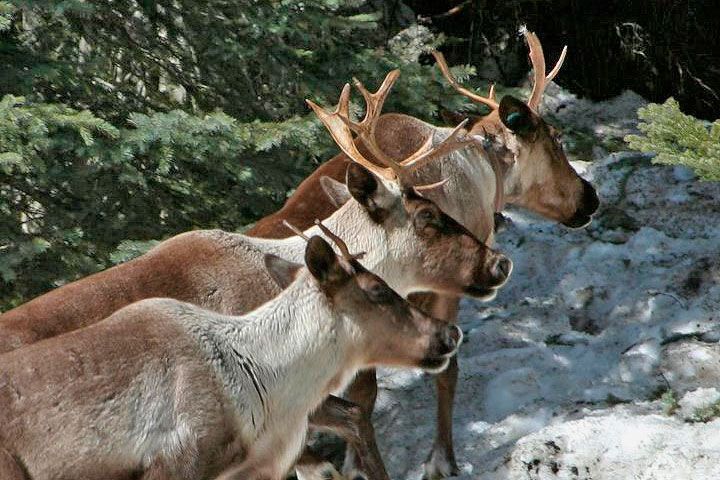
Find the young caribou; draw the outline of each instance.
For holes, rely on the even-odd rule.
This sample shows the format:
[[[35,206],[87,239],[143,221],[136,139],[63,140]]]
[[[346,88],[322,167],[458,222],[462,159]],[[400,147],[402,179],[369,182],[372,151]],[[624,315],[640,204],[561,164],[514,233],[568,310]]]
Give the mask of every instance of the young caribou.
[[[574,171],[562,149],[559,133],[539,116],[541,98],[546,86],[559,71],[565,56],[565,50],[554,68],[546,75],[544,54],[539,40],[534,33],[523,30],[530,52],[534,83],[533,90],[527,102],[508,95],[497,101],[492,87],[486,98],[460,85],[453,77],[439,51],[435,55],[442,73],[456,91],[491,109],[486,116],[472,116],[467,135],[478,141],[412,172],[416,182],[427,183],[449,179],[442,188],[427,193],[443,209],[477,236],[491,243],[493,238],[494,215],[507,203],[523,207],[574,228],[586,226],[600,204],[594,188]],[[382,165],[386,159],[405,158],[430,136],[437,143],[446,138],[452,130],[433,126],[413,117],[392,113],[380,115],[381,102],[368,106],[369,125],[356,129],[358,150],[373,162]],[[301,183],[280,211],[259,220],[246,234],[259,237],[282,238],[289,234],[281,222],[287,220],[304,227],[313,218],[326,218],[338,208],[318,195],[320,179],[324,177],[341,178],[348,160],[347,150],[327,162]],[[452,403],[458,375],[457,365],[454,359],[448,368],[436,378],[438,400],[436,437],[426,465],[426,476],[432,480],[458,473],[452,439]],[[457,296],[442,294],[421,294],[412,299],[437,317],[453,321],[457,318]],[[348,398],[371,412],[376,393],[374,372],[363,372],[349,389]],[[386,82],[376,94],[369,94],[357,80],[356,85],[366,99],[383,98],[383,89],[392,86]],[[355,468],[353,454],[349,452],[346,468]]]
[[[343,387],[361,367],[383,364],[419,367],[434,371],[444,368],[462,340],[459,328],[425,315],[393,291],[383,280],[363,268],[340,242],[341,257],[320,237],[309,238],[304,255],[307,268],[300,270],[287,288],[277,297],[246,316],[232,317],[172,299],[147,299],[125,307],[100,323],[4,354],[0,359],[0,477],[4,480],[199,480],[221,478],[228,480],[282,480],[300,452],[306,433],[309,415],[330,392]]]

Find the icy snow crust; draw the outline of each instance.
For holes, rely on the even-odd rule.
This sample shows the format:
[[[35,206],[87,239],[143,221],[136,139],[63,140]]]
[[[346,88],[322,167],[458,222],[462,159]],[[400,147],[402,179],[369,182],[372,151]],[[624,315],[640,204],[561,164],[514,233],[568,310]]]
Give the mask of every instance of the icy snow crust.
[[[459,322],[467,338],[459,353],[460,372],[454,414],[455,447],[462,478],[482,479],[703,480],[720,478],[720,419],[706,423],[691,421],[692,409],[718,398],[712,394],[720,375],[720,324],[717,320],[720,303],[720,185],[698,181],[684,168],[651,165],[648,155],[623,151],[589,163],[575,162],[574,166],[597,187],[602,206],[591,227],[574,231],[516,210],[508,212],[513,224],[497,237],[497,244],[516,264],[510,282],[490,304],[463,300]],[[382,370],[374,424],[383,457],[393,478],[419,479],[433,440],[435,399],[433,378],[414,371]],[[565,95],[565,115],[597,116],[601,134],[626,134],[639,98],[628,93],[604,105],[584,103],[559,92],[552,99]],[[671,388],[681,405],[674,413],[666,413],[667,401],[658,400],[660,393]],[[704,388],[685,399],[685,393]]]

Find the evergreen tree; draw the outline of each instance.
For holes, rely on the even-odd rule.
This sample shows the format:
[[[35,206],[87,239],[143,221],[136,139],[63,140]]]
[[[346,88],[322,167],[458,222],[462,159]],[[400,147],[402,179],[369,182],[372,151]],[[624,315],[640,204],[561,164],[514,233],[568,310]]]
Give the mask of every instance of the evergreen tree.
[[[449,90],[432,65],[421,65],[418,57],[441,41],[417,24],[402,31],[378,32],[380,13],[361,1],[349,0],[198,2],[183,0],[168,2],[73,0],[0,3],[0,54],[7,60],[0,87],[5,95],[0,103],[0,311],[62,284],[129,258],[158,239],[197,227],[236,230],[279,207],[289,191],[320,162],[338,150],[302,101],[307,97],[326,105],[335,104],[342,84],[355,76],[374,89],[390,68],[402,68],[402,76],[389,100],[385,111],[400,111],[429,119],[441,108],[457,109],[463,105],[458,95],[443,95]],[[456,68],[457,77],[467,77],[471,68]],[[362,113],[360,99],[352,105],[356,114]]]
[[[657,153],[652,162],[663,164],[676,164],[688,166],[694,170],[700,178],[707,180],[720,180],[720,118],[712,124],[683,113],[678,104],[672,97],[663,104],[648,104],[637,111],[641,121],[638,126],[645,135],[629,135],[624,139],[632,149]]]

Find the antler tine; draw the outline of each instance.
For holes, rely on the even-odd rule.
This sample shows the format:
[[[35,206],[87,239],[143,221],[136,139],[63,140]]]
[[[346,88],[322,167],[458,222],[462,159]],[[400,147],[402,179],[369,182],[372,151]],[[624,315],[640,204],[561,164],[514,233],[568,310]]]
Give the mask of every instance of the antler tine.
[[[344,85],[338,104],[334,112],[328,112],[321,107],[310,100],[306,99],[307,104],[310,106],[329,132],[334,140],[344,153],[353,161],[384,178],[390,179],[394,179],[397,175],[393,169],[380,167],[365,159],[354,144],[347,117],[350,89],[349,83]]]
[[[550,73],[546,75],[546,68],[544,55],[542,46],[536,34],[523,27],[521,31],[525,37],[529,48],[529,55],[533,69],[533,77],[534,79],[532,91],[528,100],[528,104],[532,109],[537,111],[540,101],[548,83],[556,76],[563,64],[567,51],[567,46],[564,47],[558,60]]]
[[[365,87],[357,78],[353,77],[353,82],[356,88],[360,91],[364,98],[366,103],[366,113],[362,121],[358,123],[353,122],[359,129],[367,129],[374,128],[375,122],[381,111],[385,101],[392,87],[397,80],[400,74],[399,69],[394,69],[389,72],[380,86],[375,93],[370,93]]]
[[[450,72],[449,68],[447,65],[444,55],[438,51],[433,51],[432,53],[436,60],[437,64],[446,80],[451,84],[456,91],[476,102],[486,105],[493,110],[499,109],[499,105],[492,96],[488,98],[477,94],[463,87],[453,76]]]
[[[549,83],[557,74],[561,68],[564,62],[567,51],[567,45],[565,45],[558,60],[556,64],[549,74],[546,77],[546,82]]]
[[[444,156],[473,142],[472,139],[465,136],[459,138],[461,133],[465,134],[464,126],[468,123],[468,118],[459,123],[454,129],[443,141],[434,147],[430,148],[432,144],[433,138],[431,134],[422,147],[412,155],[400,163],[404,172],[408,172],[416,169],[429,162],[430,160]]]
[[[523,27],[521,30],[525,37],[529,50],[529,56],[533,71],[533,88],[527,103],[533,110],[537,110],[543,92],[545,87],[545,63],[543,50],[538,38],[535,34]]]
[[[449,178],[443,178],[442,180],[429,184],[421,185],[417,185],[412,188],[418,193],[421,193],[427,191],[439,188],[443,186],[449,182]]]
[[[306,236],[301,230],[290,223],[286,220],[283,220],[282,222],[284,226],[291,230],[291,231],[305,240],[306,242],[309,241],[309,237]]]
[[[364,98],[366,105],[366,112],[362,122],[355,122],[348,120],[349,126],[359,135],[363,142],[373,155],[386,166],[397,171],[398,167],[398,163],[384,153],[379,147],[376,142],[375,130],[382,108],[391,88],[397,80],[400,74],[399,69],[394,69],[387,74],[383,82],[375,93],[369,92],[362,83],[357,78],[353,77],[353,81],[356,88],[360,91]]]
[[[494,101],[496,100],[495,93],[496,95],[495,85],[494,83],[490,85],[489,89],[488,98]]]
[[[315,219],[314,223],[320,228],[322,232],[332,240],[338,247],[343,257],[349,260],[358,259],[363,257],[366,254],[363,252],[356,254],[351,254],[345,242],[325,226],[322,223],[319,219]]]

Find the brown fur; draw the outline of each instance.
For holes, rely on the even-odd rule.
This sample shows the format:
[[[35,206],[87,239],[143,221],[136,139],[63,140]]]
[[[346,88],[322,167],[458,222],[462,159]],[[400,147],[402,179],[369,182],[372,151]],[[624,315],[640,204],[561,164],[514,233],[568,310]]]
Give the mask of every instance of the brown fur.
[[[132,393],[139,395],[137,408],[141,410],[150,397],[161,390],[177,393],[176,408],[183,412],[187,407],[215,412],[218,418],[227,420],[202,425],[201,443],[178,450],[173,458],[156,458],[144,473],[147,478],[174,478],[185,466],[185,459],[198,451],[207,451],[202,471],[193,471],[198,477],[219,472],[227,457],[242,456],[242,449],[232,442],[232,434],[226,426],[232,422],[225,412],[229,399],[224,399],[219,385],[206,381],[215,377],[207,359],[202,357],[197,346],[166,317],[158,316],[151,322],[147,322],[147,310],[142,307],[128,310],[120,317],[2,355],[3,370],[0,386],[0,445],[11,450],[20,463],[29,467],[32,478],[75,479],[85,478],[132,479],[144,469],[141,463],[112,451],[99,455],[77,455],[88,445],[112,445],[115,431],[102,426],[115,415],[126,415],[129,429],[136,411],[112,411],[115,399]],[[191,388],[199,399],[199,389],[205,391],[207,400],[204,405],[183,406],[182,389]],[[136,380],[149,370],[163,373],[155,379],[158,385],[146,390],[141,389]],[[208,448],[203,443],[224,445],[224,448]],[[59,438],[68,444],[57,444]],[[147,397],[143,402],[142,391]]]
[[[248,312],[278,294],[281,288],[271,276],[275,269],[267,270],[258,248],[244,236],[215,230],[187,232],[165,241],[146,254],[123,264],[54,290],[0,316],[0,353],[45,338],[87,326],[108,316],[114,311],[131,302],[150,297],[167,297],[189,302],[226,314],[236,314]],[[465,293],[486,296],[493,292],[489,289],[505,282],[508,272],[497,267],[508,259],[492,251],[430,201],[422,198],[410,190],[402,195],[390,193],[376,181],[374,176],[362,167],[354,166],[349,171],[355,172],[349,185],[356,181],[371,192],[358,192],[358,198],[344,210],[342,219],[354,220],[359,228],[368,227],[366,241],[382,241],[383,231],[391,238],[398,238],[406,243],[405,249],[394,254],[379,249],[396,272],[396,277],[411,274],[412,281],[419,287],[459,294]],[[386,226],[377,226],[370,208],[360,203],[386,198],[392,201],[385,214],[376,216],[387,218]],[[391,237],[394,230],[401,236]]]
[[[0,315],[0,352],[9,351],[20,346],[87,326],[103,319],[122,307],[143,298],[168,297],[201,305],[207,308],[230,314],[245,313],[278,294],[280,290],[268,277],[263,281],[257,281],[252,296],[236,288],[246,282],[248,275],[263,275],[262,270],[247,264],[242,250],[238,251],[232,235],[218,230],[190,232],[171,238],[141,257],[63,286]]]

